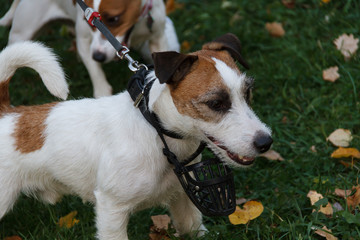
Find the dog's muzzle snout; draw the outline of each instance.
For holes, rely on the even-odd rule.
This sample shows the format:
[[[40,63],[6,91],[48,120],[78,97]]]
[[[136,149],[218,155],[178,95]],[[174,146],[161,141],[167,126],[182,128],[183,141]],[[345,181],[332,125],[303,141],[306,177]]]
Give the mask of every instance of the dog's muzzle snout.
[[[264,132],[258,132],[255,137],[253,144],[254,146],[258,152],[263,153],[269,150],[273,142],[273,141],[272,137],[268,134]]]
[[[103,63],[101,62],[105,62],[106,58],[106,54],[102,52],[98,51],[95,51],[92,55],[92,57],[95,61]]]

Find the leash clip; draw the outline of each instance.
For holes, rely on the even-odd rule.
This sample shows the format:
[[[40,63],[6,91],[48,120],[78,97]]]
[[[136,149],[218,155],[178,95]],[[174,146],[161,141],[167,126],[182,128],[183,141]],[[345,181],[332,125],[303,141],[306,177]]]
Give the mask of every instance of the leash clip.
[[[125,46],[123,46],[121,50],[116,52],[116,55],[122,60],[125,58],[128,62],[128,67],[131,71],[135,72],[139,71],[142,67],[148,70],[148,67],[144,64],[139,64],[139,62],[134,60],[128,53],[131,51]]]
[[[93,23],[94,19],[95,18],[99,18],[100,21],[101,19],[101,18],[100,14],[92,9],[93,8],[88,7],[88,9],[87,7],[84,13],[86,19],[88,23],[91,27],[95,27]]]

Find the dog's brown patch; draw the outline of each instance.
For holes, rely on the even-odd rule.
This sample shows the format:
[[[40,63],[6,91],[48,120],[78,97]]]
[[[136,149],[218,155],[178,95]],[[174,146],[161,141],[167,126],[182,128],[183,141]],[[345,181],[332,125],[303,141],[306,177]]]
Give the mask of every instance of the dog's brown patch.
[[[102,0],[99,7],[99,12],[102,16],[102,20],[109,29],[114,36],[121,36],[125,35],[128,30],[137,22],[140,15],[141,7],[141,0]],[[119,19],[116,22],[115,19]]]
[[[57,103],[52,103],[36,106],[21,106],[14,108],[9,108],[7,113],[16,113],[20,115],[16,124],[13,135],[16,141],[16,149],[22,153],[29,153],[41,149],[44,143],[44,136],[43,134],[46,126],[45,121],[50,111]]]
[[[208,108],[205,103],[210,100],[218,98],[220,90],[225,95],[230,95],[230,89],[224,84],[220,75],[215,66],[215,62],[211,59],[214,57],[226,63],[227,65],[240,73],[235,63],[230,54],[225,51],[200,50],[200,51],[193,53],[198,56],[198,60],[193,65],[189,74],[175,86],[170,86],[171,94],[175,105],[179,113],[195,118],[201,119],[205,121],[219,122],[224,112],[215,112]]]
[[[57,103],[51,103],[42,105],[34,106],[26,106],[10,107],[9,87],[10,78],[6,81],[0,83],[0,117],[1,117],[7,114],[19,114],[19,116],[13,133],[13,137],[15,138],[16,149],[22,153],[29,153],[41,149],[44,143],[44,137],[43,133],[45,129],[45,121],[50,111]]]

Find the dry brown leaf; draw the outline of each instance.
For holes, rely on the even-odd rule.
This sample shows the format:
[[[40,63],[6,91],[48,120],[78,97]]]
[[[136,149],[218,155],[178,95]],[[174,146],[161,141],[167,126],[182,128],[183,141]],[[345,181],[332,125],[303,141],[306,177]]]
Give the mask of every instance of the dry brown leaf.
[[[271,23],[266,23],[265,26],[266,30],[268,31],[271,36],[276,37],[283,37],[285,35],[285,31],[282,25],[282,23],[277,22],[273,22]]]
[[[335,67],[331,67],[327,69],[323,70],[322,74],[323,80],[333,82],[335,82],[340,76],[338,72],[339,69],[338,66],[333,66]]]
[[[284,161],[284,158],[277,152],[273,150],[269,150],[266,152],[259,155],[266,158],[269,160],[273,160]]]
[[[170,239],[167,232],[168,227],[171,221],[170,217],[167,215],[158,215],[154,216],[151,216],[153,223],[155,225],[151,226],[149,235],[150,239],[151,240],[166,240]]]
[[[345,157],[346,158],[351,157],[355,158],[360,159],[360,151],[355,148],[346,148],[340,147],[334,151],[331,155],[332,158],[341,158]]]
[[[327,139],[326,140],[331,142],[334,145],[340,147],[348,147],[350,142],[352,139],[353,138],[350,131],[349,130],[340,128],[331,133]]]
[[[79,221],[78,219],[75,219],[76,214],[77,216],[77,211],[73,211],[71,212],[65,216],[60,218],[58,222],[58,225],[61,227],[71,228],[72,227],[76,224],[80,222]]]
[[[321,231],[321,229],[316,230],[315,233],[321,236],[326,238],[326,240],[337,240],[338,238],[331,234],[331,230],[329,228],[328,230],[326,226],[324,226]]]
[[[348,34],[343,34],[334,40],[334,45],[335,43],[337,49],[340,50],[345,59],[346,60],[350,59],[353,54],[357,51],[359,39],[355,38],[354,38],[353,34],[347,35]]]
[[[323,198],[322,194],[315,192],[317,191],[310,190],[308,194],[307,193],[307,197],[309,197],[311,202],[311,205],[313,205],[318,201]],[[325,207],[321,206],[319,211],[325,214],[326,215],[332,215],[333,213],[333,209],[330,203],[328,203]],[[314,210],[315,212],[315,209]]]
[[[15,236],[5,237],[4,240],[22,240],[22,238],[16,235]]]
[[[321,0],[321,2],[326,4],[330,2],[332,0]]]
[[[356,186],[355,188],[355,185],[352,189],[352,191],[356,191],[355,192],[353,195],[349,196],[346,198],[347,204],[348,207],[351,211],[355,209],[358,204],[359,206],[360,200],[360,185]]]
[[[295,0],[283,0],[281,1],[283,5],[287,8],[291,9],[295,8]]]
[[[261,215],[264,209],[263,205],[259,202],[255,201],[249,201],[244,204],[242,209],[238,206],[236,206],[236,208],[235,212],[229,215],[229,221],[234,225],[243,224],[247,224],[249,221],[254,219]]]
[[[155,226],[152,226],[150,229],[150,231],[149,236],[150,240],[170,240],[170,237],[168,236],[167,231],[163,229],[161,230],[160,231],[155,228]]]
[[[184,6],[184,4],[180,4],[175,1],[177,0],[167,0],[166,3],[166,13],[167,15],[177,10],[178,9],[182,9]]]
[[[334,192],[334,195],[344,198],[344,199],[350,195],[352,191],[348,189],[349,190],[345,190],[336,188]]]
[[[151,218],[156,229],[160,230],[162,229],[167,230],[169,225],[171,221],[170,217],[167,215],[157,215],[155,216],[151,216]]]

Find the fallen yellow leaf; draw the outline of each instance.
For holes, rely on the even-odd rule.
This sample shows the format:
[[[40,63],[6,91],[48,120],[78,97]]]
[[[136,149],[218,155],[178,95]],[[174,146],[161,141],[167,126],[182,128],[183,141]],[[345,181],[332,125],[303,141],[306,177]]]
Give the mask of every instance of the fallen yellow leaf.
[[[348,147],[350,142],[352,139],[353,138],[350,131],[349,130],[340,128],[331,133],[327,139],[326,140],[331,142],[334,145],[340,147]]]
[[[338,69],[340,69],[336,66],[332,67],[331,67],[327,69],[323,70],[322,77],[323,75],[323,80],[329,81],[331,82],[335,82],[340,76],[338,72]]]
[[[322,194],[315,192],[317,191],[310,190],[307,196],[309,199],[310,197],[311,205],[313,205],[318,201],[323,198]],[[333,209],[330,203],[328,203],[325,207],[321,206],[319,211],[325,214],[326,215],[332,215],[333,213]],[[312,210],[315,211],[315,210],[316,209]]]
[[[77,211],[73,211],[71,212],[65,216],[60,218],[58,222],[58,225],[61,227],[71,228],[72,227],[76,224],[80,222],[79,221],[78,219],[75,219],[76,214],[77,216]]]
[[[229,215],[229,221],[234,225],[243,224],[247,224],[249,221],[254,219],[261,215],[264,209],[263,205],[259,202],[255,201],[248,201],[243,205],[243,209],[242,209],[238,206],[236,206],[236,209],[234,213]]]
[[[355,158],[360,159],[360,151],[355,148],[346,148],[340,147],[334,151],[331,155],[332,158],[341,158],[345,157],[346,158],[351,157]]]
[[[328,230],[326,226],[325,226],[321,229],[319,229],[315,231],[315,233],[321,236],[326,238],[326,240],[337,240],[338,238],[331,234],[331,230],[329,228]]]
[[[281,37],[285,35],[285,30],[283,28],[282,24],[277,22],[273,22],[271,23],[266,23],[265,26],[266,30],[268,31],[271,36],[276,37]]]

